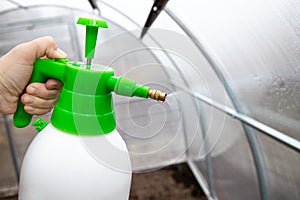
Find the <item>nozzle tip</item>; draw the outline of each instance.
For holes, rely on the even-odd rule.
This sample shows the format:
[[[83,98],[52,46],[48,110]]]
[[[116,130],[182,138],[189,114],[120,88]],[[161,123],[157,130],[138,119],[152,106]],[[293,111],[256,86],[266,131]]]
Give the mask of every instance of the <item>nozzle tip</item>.
[[[150,98],[155,100],[164,102],[166,98],[167,94],[162,92],[158,90],[156,90],[150,89],[148,93],[148,97],[150,97]]]

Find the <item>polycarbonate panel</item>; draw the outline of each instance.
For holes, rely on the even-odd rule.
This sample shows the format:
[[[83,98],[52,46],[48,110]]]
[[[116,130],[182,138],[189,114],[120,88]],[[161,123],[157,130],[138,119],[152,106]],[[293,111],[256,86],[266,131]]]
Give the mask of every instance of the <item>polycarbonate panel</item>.
[[[300,161],[300,154],[292,149],[286,146],[279,142],[274,140],[260,132],[254,129],[252,130],[256,135],[261,153],[264,166],[264,172],[266,180],[268,199],[282,199],[291,200],[300,199],[300,175],[299,171]]]
[[[254,21],[247,23],[247,32],[240,32],[239,42],[232,40],[231,47],[235,49],[246,49],[238,55],[231,51],[225,48],[220,56],[227,67],[228,76],[237,87],[237,94],[248,111],[249,115],[295,138],[300,139],[299,132],[300,124],[299,109],[300,105],[299,103],[300,93],[298,92],[300,88],[299,73],[299,64],[300,56],[299,52],[300,46],[300,29],[299,16],[292,14],[299,11],[300,2],[295,5],[291,6],[292,1],[286,2],[272,1],[257,14],[257,18],[261,16],[261,18],[265,18],[265,13],[269,13],[266,20]],[[238,73],[235,69],[239,68]],[[244,61],[249,60],[249,62]]]
[[[232,105],[226,93],[223,85],[218,78],[216,74],[212,69],[206,59],[191,40],[171,17],[164,12],[161,12],[160,16],[154,23],[152,27],[140,42],[142,42],[144,46],[137,46],[135,50],[132,45],[128,45],[133,49],[127,49],[132,52],[120,52],[138,56],[140,56],[139,51],[151,50],[167,71],[171,69],[176,71],[187,80],[186,81],[189,85],[181,85],[181,87],[186,88],[192,87],[196,91],[206,95],[213,99],[232,107]],[[141,10],[141,1],[132,0],[127,2],[128,4],[132,3],[131,7],[127,9],[123,6],[124,2],[114,1],[99,1],[99,4],[102,9],[102,14],[121,26],[124,26],[127,31],[133,34],[139,40],[141,29],[133,29],[132,28],[133,26],[126,27],[132,19],[135,24],[135,28],[145,24],[139,23],[145,14],[145,12],[136,17]],[[118,42],[114,42],[113,45],[118,50],[121,45],[126,48],[129,43],[125,44],[122,38],[127,33],[121,33],[121,36],[117,35],[113,35],[114,38],[109,38],[116,41],[116,38],[121,38]],[[119,15],[112,14],[108,16],[106,11],[108,11],[112,9],[114,13],[122,12],[123,16],[119,13]],[[144,57],[139,57],[141,65],[142,64]],[[137,12],[130,12],[131,9],[135,9]],[[107,5],[114,7],[110,9]],[[144,63],[147,63],[147,59]]]
[[[51,5],[62,6],[70,8],[78,9],[78,8],[90,11],[91,13],[92,9],[88,1],[86,0],[41,0],[4,0],[1,7],[1,10],[6,11],[11,8],[20,9],[27,9],[28,7],[39,6],[47,6]]]
[[[172,83],[176,86],[178,86],[178,90],[187,90],[193,93],[199,93],[228,106],[232,106],[232,105],[225,90],[223,85],[218,78],[205,58],[192,42],[189,37],[178,32],[160,29],[153,29],[149,31],[149,35],[145,36],[143,42],[152,50],[154,54],[159,56],[162,59],[160,60],[166,69],[171,68],[177,72],[179,77],[180,75],[184,81],[184,84],[178,84],[175,82]],[[168,54],[163,57],[161,57],[165,54]]]
[[[300,43],[300,17],[299,13],[300,5],[300,1],[296,0],[272,0],[262,1],[258,0],[244,1],[237,0],[219,1],[215,0],[209,1],[198,1],[197,6],[197,18],[193,10],[194,5],[175,0],[168,3],[169,7],[173,9],[175,14],[179,13],[181,18],[200,41],[205,42],[211,53],[220,64],[222,72],[230,84],[242,107],[248,114],[258,120],[295,138],[300,139],[299,132],[300,125],[299,120],[299,95],[300,81],[299,77]]]
[[[142,0],[144,1],[138,0],[119,1],[117,0],[101,0],[96,2],[100,3],[99,4],[100,9],[103,16],[106,16],[112,20],[116,21],[118,23],[122,26],[123,26],[127,29],[132,30],[132,28],[136,28],[141,27],[143,26],[147,18],[153,3],[152,1]],[[123,18],[125,17],[126,19],[127,17],[132,19],[137,23],[138,27],[137,27]],[[111,7],[117,11],[112,10],[110,7]],[[123,17],[122,14],[124,15]]]
[[[50,7],[36,7],[24,9],[19,9],[4,13],[5,14],[0,15],[1,20],[0,25],[0,36],[1,46],[0,53],[3,54],[16,45],[20,43],[29,41],[36,38],[44,36],[50,36],[54,38],[59,47],[65,51],[68,55],[68,58],[71,59],[79,60],[81,54],[79,51],[84,47],[79,47],[77,43],[79,39],[77,38],[76,25],[75,23],[78,17],[85,14],[84,12],[76,12],[69,9],[49,6]],[[21,16],[20,18],[16,18],[13,16]]]
[[[134,171],[147,170],[181,162],[184,157],[185,150],[184,137],[182,130],[182,118],[180,110],[181,106],[178,97],[169,100],[165,103],[161,103],[149,100],[145,100],[138,98],[134,98],[122,97],[115,95],[115,107],[118,131],[120,131],[126,142],[129,150]],[[171,95],[173,88],[169,81],[169,75],[172,71],[165,71],[164,66],[159,63],[154,56],[140,41],[135,38],[133,33],[129,32],[124,32],[108,40],[98,47],[102,53],[101,60],[106,60],[115,70],[116,75],[122,75],[154,88],[164,91]],[[174,80],[182,81],[178,77],[174,77]]]
[[[130,154],[133,170],[136,172],[148,170],[152,170],[180,162],[185,161],[185,153],[186,151],[184,135],[182,129],[180,105],[176,99],[172,104],[156,102],[149,102],[149,100],[140,100],[136,98],[131,99],[123,98],[117,98],[116,96],[115,107],[118,131],[121,133],[126,142]],[[151,86],[169,91],[166,87],[159,87],[159,85],[153,84],[147,84]]]
[[[106,38],[97,48],[98,53],[94,62],[99,62],[114,68],[116,75],[122,75],[147,85],[160,88],[168,93],[167,102],[158,106],[162,107],[161,111],[154,115],[147,109],[156,104],[150,101],[146,101],[145,109],[138,108],[139,102],[135,103],[136,106],[130,106],[132,101],[119,97],[115,97],[116,112],[118,127],[126,136],[125,139],[131,152],[133,167],[136,170],[151,168],[173,164],[181,161],[186,150],[195,140],[199,140],[200,123],[199,125],[197,104],[192,96],[185,94],[182,91],[198,92],[224,103],[231,105],[226,94],[223,86],[219,81],[207,62],[187,37],[181,34],[171,31],[155,29],[149,32],[151,36],[147,36],[142,41],[138,39],[140,32],[139,30],[129,31],[121,31],[111,23],[109,30],[102,31],[109,36],[108,32],[113,32],[110,37]],[[157,118],[160,123],[150,123]],[[143,122],[143,127],[134,121]],[[155,133],[156,137],[148,138]],[[175,102],[175,106],[167,104]],[[133,134],[125,134],[128,132]]]
[[[1,160],[0,169],[0,199],[2,199],[2,197],[9,196],[13,196],[17,194],[18,184],[17,180],[17,176],[15,172],[11,153],[9,146],[9,140],[8,142],[7,132],[5,128],[4,120],[2,115],[1,114],[0,133],[0,162]]]
[[[11,2],[7,1],[2,1],[1,4],[0,12],[5,11],[9,9],[17,8],[16,7],[16,5]]]
[[[197,149],[202,158],[197,161],[199,168],[199,170],[204,172],[205,177],[208,183],[211,181],[210,183],[213,187],[212,191],[218,199],[260,199],[259,186],[255,166],[250,148],[243,129],[240,122],[234,119],[220,111],[210,107],[203,103],[201,103],[201,114],[204,126],[206,139],[203,144],[194,145],[192,151],[196,152]],[[202,146],[206,149],[200,151]],[[211,177],[208,176],[210,170]],[[210,158],[210,162],[206,160]]]

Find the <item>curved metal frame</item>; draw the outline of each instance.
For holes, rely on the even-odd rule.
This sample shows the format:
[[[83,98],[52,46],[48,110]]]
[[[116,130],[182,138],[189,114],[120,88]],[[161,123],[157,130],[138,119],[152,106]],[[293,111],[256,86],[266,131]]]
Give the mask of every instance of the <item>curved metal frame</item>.
[[[225,89],[234,107],[238,113],[245,114],[238,100],[226,79],[224,75],[222,74],[220,65],[217,61],[209,52],[209,51],[203,44],[188,28],[170,9],[166,7],[165,11],[181,28],[191,39],[196,46],[206,59],[219,79],[221,83],[223,83]],[[257,174],[257,177],[259,185],[260,195],[262,200],[267,200],[267,193],[265,177],[264,178],[261,156],[258,150],[259,148],[256,141],[255,136],[249,128],[243,122],[242,125],[251,150],[256,170]]]

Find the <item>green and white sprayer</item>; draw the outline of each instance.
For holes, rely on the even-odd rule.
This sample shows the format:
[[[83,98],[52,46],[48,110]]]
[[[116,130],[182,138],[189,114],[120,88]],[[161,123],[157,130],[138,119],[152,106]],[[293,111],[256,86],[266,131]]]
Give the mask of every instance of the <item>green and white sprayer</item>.
[[[106,199],[128,199],[130,189],[132,169],[126,144],[116,130],[115,116],[112,99],[112,92],[129,97],[136,96],[144,98],[150,98],[160,101],[165,101],[166,94],[157,90],[153,90],[146,86],[140,85],[133,81],[123,77],[115,77],[113,69],[107,66],[95,65],[91,63],[94,55],[98,31],[99,27],[108,28],[106,21],[83,18],[79,18],[78,24],[86,25],[86,38],[85,55],[88,63],[74,62],[64,59],[53,59],[41,58],[36,60],[30,82],[44,82],[49,78],[54,78],[63,81],[63,87],[57,103],[54,108],[51,119],[49,124],[40,120],[33,123],[39,132],[30,145],[23,160],[19,188],[19,200],[79,200],[86,199],[91,200]],[[30,124],[32,116],[24,111],[24,106],[20,100],[14,118],[15,126],[21,128]]]

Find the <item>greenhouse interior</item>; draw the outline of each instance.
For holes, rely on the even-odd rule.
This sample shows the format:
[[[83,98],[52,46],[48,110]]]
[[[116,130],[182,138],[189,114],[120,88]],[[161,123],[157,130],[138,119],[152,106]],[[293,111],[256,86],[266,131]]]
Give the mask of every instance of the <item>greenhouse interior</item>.
[[[127,176],[120,181],[112,176],[108,178],[99,176],[96,185],[81,179],[76,171],[72,172],[73,164],[66,159],[60,168],[70,168],[70,173],[61,182],[59,176],[66,173],[55,168],[57,156],[39,153],[30,156],[41,156],[44,163],[28,172],[30,158],[23,162],[27,149],[40,141],[36,138],[46,133],[36,131],[35,127],[29,125],[23,128],[17,128],[14,124],[14,115],[1,115],[0,150],[0,199],[140,199],[232,199],[281,199],[300,200],[300,23],[300,0],[230,0],[226,1],[210,0],[192,1],[168,0],[51,0],[2,0],[0,10],[0,54],[1,58],[17,45],[45,36],[51,36],[59,48],[67,54],[68,61],[85,63],[88,72],[89,61],[92,67],[97,64],[113,70],[115,76],[125,77],[138,83],[166,94],[164,102],[144,98],[123,96],[114,90],[112,94],[116,129],[126,146],[114,147],[122,151],[122,155],[109,150],[103,161],[96,151],[106,151],[105,146],[95,144],[84,136],[70,134],[78,139],[89,157],[93,157],[99,165],[110,168],[114,164],[119,165],[119,156],[129,156],[130,164],[124,169],[112,169],[116,174],[126,170]],[[86,56],[85,49],[88,27],[96,26],[77,24],[80,18],[92,19],[107,22],[107,27],[97,27],[98,36],[93,59]],[[94,110],[101,107],[80,102],[74,106],[75,99],[72,105],[82,111],[92,106]],[[99,193],[109,193],[112,195],[88,195],[94,191],[80,191],[84,184]],[[125,179],[130,192],[124,193],[117,191]],[[52,111],[42,116],[43,120],[50,121]],[[75,157],[85,162],[85,157],[76,154],[77,150],[73,147]],[[85,164],[77,166],[79,172],[86,172]],[[75,125],[78,129],[83,129],[80,123],[78,119]],[[76,81],[79,85],[87,90],[89,86]],[[105,134],[106,140],[113,140],[110,134]],[[51,186],[51,191],[44,192],[45,187]],[[39,166],[47,166],[45,170],[40,171]],[[48,144],[51,150],[59,147]],[[41,116],[34,115],[32,122]],[[85,82],[94,82],[91,78]],[[37,183],[30,183],[38,178]]]

